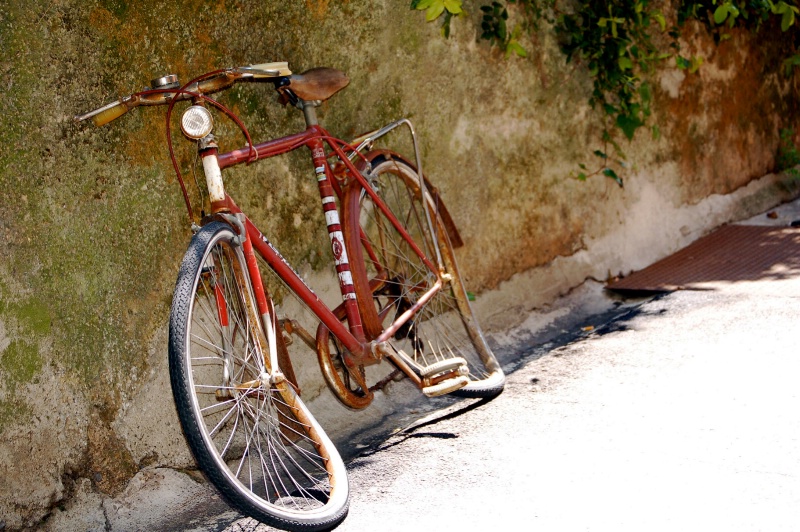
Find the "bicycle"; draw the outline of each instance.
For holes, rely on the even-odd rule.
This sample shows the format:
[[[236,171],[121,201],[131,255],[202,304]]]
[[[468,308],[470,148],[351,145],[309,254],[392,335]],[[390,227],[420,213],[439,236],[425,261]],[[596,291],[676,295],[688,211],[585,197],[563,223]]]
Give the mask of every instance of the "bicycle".
[[[318,124],[316,108],[350,83],[343,71],[318,67],[296,75],[282,62],[215,70],[182,85],[174,74],[154,80],[151,86],[74,119],[102,126],[140,105],[166,105],[167,143],[194,234],[181,264],[171,306],[169,329],[169,365],[173,394],[182,429],[200,470],[234,507],[257,520],[288,530],[321,530],[335,526],[348,514],[349,490],[345,466],[333,443],[302,401],[288,347],[296,337],[316,353],[323,377],[337,399],[351,409],[364,409],[387,380],[403,374],[428,396],[451,394],[469,397],[493,397],[502,391],[505,378],[474,317],[452,250],[461,244],[460,236],[436,189],[423,177],[415,130],[406,118],[346,142],[335,138]],[[330,309],[226,192],[221,170],[283,154],[305,147],[310,150],[342,301]],[[306,130],[254,145],[244,124],[228,107],[209,96],[241,82],[272,82],[281,101],[303,111]],[[190,101],[180,120],[183,135],[198,146],[208,197],[209,212],[196,224],[190,196],[173,148],[171,118],[175,104]],[[276,305],[262,274],[270,270],[319,321],[315,335],[289,317],[278,317]],[[247,140],[244,147],[220,154],[210,107],[233,121]],[[393,151],[374,148],[375,141],[400,127],[409,129],[416,157],[414,164]],[[370,386],[366,369],[386,358],[394,368],[389,376]],[[259,267],[257,254],[269,268]]]

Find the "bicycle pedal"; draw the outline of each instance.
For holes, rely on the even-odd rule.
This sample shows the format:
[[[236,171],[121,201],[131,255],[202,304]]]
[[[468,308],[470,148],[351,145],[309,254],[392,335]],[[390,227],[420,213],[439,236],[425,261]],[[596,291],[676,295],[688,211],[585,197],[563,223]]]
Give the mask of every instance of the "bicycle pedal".
[[[467,376],[459,376],[442,381],[437,384],[427,387],[423,387],[422,392],[428,397],[434,397],[450,393],[466,386],[470,382]]]
[[[459,373],[463,375],[468,375],[467,361],[460,357],[454,357],[452,358],[438,361],[420,369],[420,374],[423,378],[432,376],[449,371],[459,370]]]

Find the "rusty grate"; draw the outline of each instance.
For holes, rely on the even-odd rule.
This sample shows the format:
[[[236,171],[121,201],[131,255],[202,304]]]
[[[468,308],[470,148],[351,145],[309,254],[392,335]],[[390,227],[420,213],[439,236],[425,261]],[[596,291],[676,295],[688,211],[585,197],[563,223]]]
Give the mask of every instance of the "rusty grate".
[[[701,283],[718,282],[729,282],[775,278],[780,279],[800,275],[800,228],[765,226],[727,225],[698,240],[672,255],[624,278],[609,284],[607,288],[614,291],[665,292],[683,289],[699,288]]]

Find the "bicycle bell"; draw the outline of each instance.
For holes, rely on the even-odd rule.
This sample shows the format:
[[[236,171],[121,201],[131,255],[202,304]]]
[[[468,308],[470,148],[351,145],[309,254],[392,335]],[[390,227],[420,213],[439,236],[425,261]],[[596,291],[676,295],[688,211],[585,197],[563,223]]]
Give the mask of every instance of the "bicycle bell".
[[[151,81],[151,85],[152,89],[169,89],[176,88],[180,87],[180,83],[176,74],[170,74],[165,76],[157,78]]]

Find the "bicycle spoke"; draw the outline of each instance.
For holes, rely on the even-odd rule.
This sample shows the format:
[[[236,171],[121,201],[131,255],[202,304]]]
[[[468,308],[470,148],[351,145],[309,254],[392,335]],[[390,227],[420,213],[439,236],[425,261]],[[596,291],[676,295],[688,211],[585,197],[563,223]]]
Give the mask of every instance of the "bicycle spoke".
[[[423,368],[454,358],[463,358],[467,363],[469,379],[467,386],[475,398],[496,395],[502,390],[504,377],[474,320],[442,219],[438,215],[439,205],[434,206],[433,198],[428,192],[423,199],[422,185],[416,171],[399,157],[378,154],[371,159],[370,183],[403,231],[399,230],[384,210],[375,205],[371,196],[364,194],[359,197],[359,242],[363,245],[357,251],[359,263],[363,262],[367,275],[366,281],[357,276],[359,291],[372,292],[376,317],[370,316],[366,323],[372,324],[375,319],[385,330],[403,314],[417,305],[420,298],[439,280],[443,284],[409,320],[399,327],[389,341],[396,350],[403,351],[418,365]],[[442,263],[438,265],[443,271],[432,271],[426,264],[440,259]],[[425,257],[420,256],[406,239],[406,233]]]

